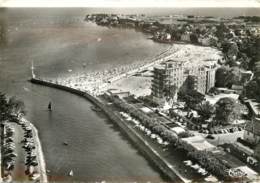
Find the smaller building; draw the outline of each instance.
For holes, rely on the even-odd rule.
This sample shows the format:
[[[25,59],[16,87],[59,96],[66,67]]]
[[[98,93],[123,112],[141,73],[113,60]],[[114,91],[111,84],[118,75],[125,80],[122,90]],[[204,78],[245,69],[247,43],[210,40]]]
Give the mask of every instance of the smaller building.
[[[246,104],[249,110],[249,115],[252,117],[260,117],[260,103],[255,100],[251,99],[247,99],[249,100],[245,100],[245,104]]]
[[[244,140],[245,140],[250,143],[254,145],[258,144],[260,140],[260,118],[256,117],[254,117],[251,122],[247,124],[245,129],[244,136]]]
[[[171,132],[172,131],[178,135],[186,132],[184,128],[180,127],[176,126],[178,127],[175,127],[171,128]]]
[[[258,177],[258,173],[253,170],[247,166],[239,166],[241,167],[234,168],[229,170],[229,174],[231,177],[235,176],[233,177],[238,177],[236,176],[240,174],[238,173],[242,173],[239,175],[244,175],[244,177],[246,177],[250,180],[254,180]]]
[[[107,91],[106,94],[108,94],[110,96],[118,96],[120,98],[129,97],[130,96],[130,92],[123,91],[116,89],[111,89]]]
[[[200,151],[212,151],[216,149],[216,146],[213,145],[207,141],[201,136],[196,135],[196,136],[185,138],[183,138],[181,139],[183,143],[182,144],[184,149],[188,151],[195,151],[193,150]]]
[[[236,94],[241,94],[243,90],[244,87],[241,85],[237,85],[233,84],[231,88]]]
[[[252,80],[254,75],[252,71],[241,71],[241,83],[246,84],[248,82]]]

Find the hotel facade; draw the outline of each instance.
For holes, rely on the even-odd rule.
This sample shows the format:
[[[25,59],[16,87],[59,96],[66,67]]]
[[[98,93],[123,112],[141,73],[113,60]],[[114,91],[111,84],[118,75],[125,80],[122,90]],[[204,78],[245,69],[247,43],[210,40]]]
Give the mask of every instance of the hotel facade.
[[[178,92],[179,91],[196,90],[203,94],[208,93],[209,89],[215,86],[215,73],[218,65],[214,62],[206,62],[203,64],[196,64],[188,62],[180,61],[169,60],[165,62],[158,65],[154,67],[152,84],[151,88],[152,92],[151,94],[155,100],[160,100],[164,98],[172,87],[170,86],[175,86]]]

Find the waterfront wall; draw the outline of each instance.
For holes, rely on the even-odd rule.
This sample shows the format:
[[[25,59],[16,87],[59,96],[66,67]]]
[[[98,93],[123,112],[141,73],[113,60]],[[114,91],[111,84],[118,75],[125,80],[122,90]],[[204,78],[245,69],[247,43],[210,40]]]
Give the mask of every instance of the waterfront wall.
[[[180,175],[179,174],[170,164],[168,164],[166,160],[162,157],[133,129],[129,126],[118,116],[109,108],[96,98],[87,93],[68,87],[52,83],[45,81],[39,80],[41,79],[32,78],[30,81],[35,84],[37,84],[55,88],[67,91],[68,92],[78,95],[88,100],[95,105],[101,109],[112,121],[118,125],[129,138],[129,139],[133,141],[134,143],[145,156],[152,162],[167,176],[172,180],[176,182],[189,182],[189,180],[187,180]]]

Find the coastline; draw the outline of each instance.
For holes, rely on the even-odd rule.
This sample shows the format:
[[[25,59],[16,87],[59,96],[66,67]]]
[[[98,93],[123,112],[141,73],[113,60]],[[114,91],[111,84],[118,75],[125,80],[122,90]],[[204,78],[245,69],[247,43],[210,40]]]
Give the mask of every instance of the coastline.
[[[125,78],[129,78],[135,74],[144,70],[151,68],[153,65],[158,64],[168,59],[172,59],[173,57],[179,60],[185,59],[191,60],[195,54],[200,56],[195,60],[193,59],[193,63],[206,62],[212,60],[216,60],[216,57],[222,57],[218,50],[208,47],[203,47],[191,45],[171,45],[170,47],[152,59],[148,62],[144,62],[139,68],[137,64],[135,67],[128,66],[126,69],[119,70],[119,72],[109,73],[110,82],[104,82],[107,80],[105,78],[99,83],[97,78],[96,84],[100,84],[96,88],[88,84],[89,81],[85,78],[83,77],[67,79],[62,80],[61,78],[54,80],[47,79],[37,78],[32,74],[33,77],[30,80],[32,83],[50,87],[62,90],[81,96],[100,108],[104,111],[105,114],[121,128],[123,133],[125,133],[133,143],[137,144],[138,149],[153,163],[166,175],[172,179],[170,180],[176,181],[176,176],[179,181],[187,183],[192,181],[191,180],[184,178],[175,167],[169,163],[155,150],[138,134],[129,126],[118,116],[96,97],[98,95],[102,93],[111,87],[112,83],[116,83],[116,82]],[[103,77],[105,73],[95,73],[92,77]],[[93,89],[94,90],[86,90],[85,85]],[[86,79],[87,81],[83,82]]]
[[[35,84],[50,87],[58,89],[75,94],[84,98],[91,102],[93,104],[100,108],[112,121],[122,129],[122,132],[126,134],[129,138],[131,140],[135,143],[139,150],[167,176],[171,179],[171,180],[176,182],[176,178],[178,179],[177,182],[179,182],[190,183],[191,181],[181,176],[181,175],[177,169],[169,163],[162,157],[161,157],[159,153],[150,146],[148,142],[147,142],[136,132],[129,126],[119,117],[110,109],[102,103],[99,99],[94,96],[79,90],[65,86],[41,80],[36,78],[33,78],[29,81]]]
[[[42,148],[40,139],[39,137],[37,128],[29,121],[27,119],[23,118],[24,122],[25,120],[27,124],[28,122],[28,124],[32,129],[32,130],[34,137],[35,145],[38,156],[37,157],[37,161],[39,164],[39,171],[41,172],[39,172],[41,176],[41,182],[46,183],[48,182],[46,170],[46,165],[44,156]]]
[[[56,79],[50,78],[46,78],[46,81],[53,83],[59,84],[65,86],[89,93],[95,96],[104,93],[105,90],[111,89],[111,84],[119,81],[126,78],[129,78],[136,74],[136,73],[151,69],[155,65],[159,64],[164,61],[172,59],[182,61],[187,60],[194,64],[198,64],[205,63],[208,61],[215,61],[217,64],[217,60],[222,58],[221,52],[215,48],[186,44],[171,44],[167,49],[153,57],[144,60],[139,63],[131,64],[127,66],[119,66],[111,70],[105,70],[101,72],[92,72],[85,74],[72,75],[68,77],[61,77]]]
[[[55,79],[49,78],[48,81],[49,82],[60,84],[64,86],[67,86],[82,91],[87,92],[95,96],[100,94],[107,90],[110,84],[115,82],[121,79],[130,77],[131,76],[138,72],[142,71],[154,65],[164,61],[168,58],[171,58],[174,53],[180,50],[178,49],[180,48],[176,48],[172,45],[169,45],[166,49],[161,52],[150,58],[147,58],[138,62],[127,65],[119,65],[118,67],[110,69],[106,69],[102,71],[97,71],[91,72],[87,74],[83,74],[73,75],[68,78],[67,77],[63,77]]]

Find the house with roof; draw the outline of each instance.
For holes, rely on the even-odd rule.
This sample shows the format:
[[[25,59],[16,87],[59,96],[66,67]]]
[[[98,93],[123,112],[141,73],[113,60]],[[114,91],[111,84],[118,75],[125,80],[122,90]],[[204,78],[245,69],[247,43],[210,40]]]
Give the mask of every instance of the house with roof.
[[[244,101],[247,106],[249,111],[249,116],[250,116],[252,120],[248,123],[247,124],[245,128],[244,137],[243,136],[244,140],[245,140],[251,144],[254,145],[258,144],[260,141],[260,105],[258,101],[252,99],[248,99]]]
[[[259,143],[260,141],[260,118],[256,117],[254,117],[251,122],[249,122],[246,126],[244,134],[244,140],[245,140],[251,144],[255,145]]]

